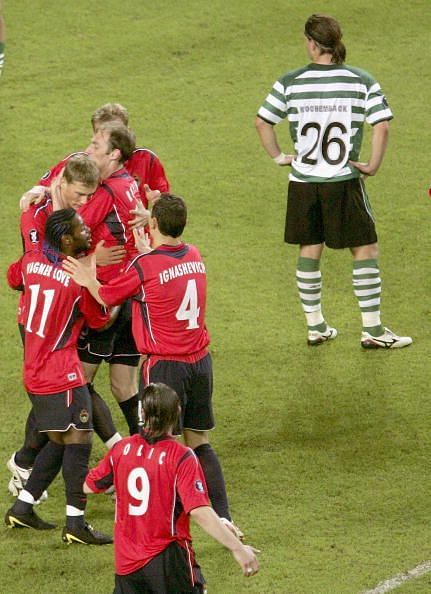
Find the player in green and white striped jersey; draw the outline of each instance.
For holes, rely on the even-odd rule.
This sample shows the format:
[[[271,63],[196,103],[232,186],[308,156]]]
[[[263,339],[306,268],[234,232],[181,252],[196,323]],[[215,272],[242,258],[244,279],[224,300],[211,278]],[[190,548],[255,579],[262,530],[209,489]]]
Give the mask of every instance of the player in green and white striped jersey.
[[[380,86],[371,75],[363,70],[344,64],[346,52],[340,27],[336,20],[326,15],[312,15],[305,24],[305,44],[312,63],[289,72],[277,80],[258,112],[256,126],[262,145],[278,166],[290,165],[288,201],[285,234],[285,242],[300,245],[297,269],[297,284],[308,327],[308,344],[316,345],[337,337],[337,331],[326,323],[322,313],[320,299],[321,285],[320,258],[325,245],[336,249],[349,247],[353,256],[353,285],[362,316],[362,332],[361,343],[364,348],[400,348],[412,343],[411,337],[399,337],[382,325],[380,318],[380,302],[381,284],[377,260],[378,247],[374,221],[361,175],[375,175],[384,157],[389,133],[389,121],[393,116]],[[281,121],[287,118],[295,154],[286,154],[281,151],[274,128]],[[365,121],[373,127],[370,159],[366,164],[359,161]]]

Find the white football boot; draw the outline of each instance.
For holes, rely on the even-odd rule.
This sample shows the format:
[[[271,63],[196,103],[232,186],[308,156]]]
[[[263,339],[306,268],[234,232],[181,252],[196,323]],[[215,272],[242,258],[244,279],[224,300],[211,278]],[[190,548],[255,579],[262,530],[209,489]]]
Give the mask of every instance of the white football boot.
[[[14,452],[9,460],[8,459],[7,466],[8,470],[11,472],[12,476],[9,482],[8,487],[9,492],[15,497],[18,497],[19,493],[25,486],[29,478],[32,469],[25,469],[18,466],[15,462],[15,456],[16,452]],[[39,500],[34,503],[38,504],[44,501],[48,498],[48,494],[46,489],[42,494]]]
[[[320,332],[316,330],[308,330],[308,338],[307,343],[311,346],[316,346],[333,339],[337,338],[337,330],[327,325],[327,329],[323,332]]]
[[[366,349],[377,349],[381,348],[388,349],[402,348],[408,346],[413,342],[412,338],[407,336],[401,337],[396,335],[389,329],[385,327],[385,332],[381,336],[375,337],[366,332],[362,332],[361,342],[361,346]]]

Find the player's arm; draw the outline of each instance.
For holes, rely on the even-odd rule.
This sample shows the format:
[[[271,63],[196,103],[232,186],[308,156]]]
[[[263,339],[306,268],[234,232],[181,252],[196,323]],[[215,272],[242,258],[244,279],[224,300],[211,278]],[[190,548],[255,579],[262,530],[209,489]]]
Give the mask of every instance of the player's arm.
[[[75,282],[81,286],[86,287],[95,300],[102,305],[109,306],[118,305],[137,293],[141,285],[141,280],[139,275],[135,268],[131,267],[125,272],[105,285],[103,285],[96,279],[96,268],[94,255],[90,261],[92,265],[89,266],[79,260],[70,256],[63,261],[63,268],[72,277]]]
[[[97,466],[89,470],[83,485],[83,490],[85,494],[101,493],[105,492],[108,488],[112,486],[113,482],[112,457],[112,449],[106,453],[104,457]]]
[[[276,164],[282,166],[291,165],[294,156],[285,154],[281,151],[274,128],[274,125],[262,119],[261,117],[257,116],[255,121],[255,125],[261,144],[270,157],[273,159]]]
[[[9,265],[7,272],[7,279],[9,286],[13,289],[22,291],[24,287],[23,288],[22,267],[22,256],[19,260]]]
[[[250,577],[259,571],[259,563],[255,554],[257,551],[250,546],[242,544],[240,540],[236,538],[230,530],[223,524],[218,516],[210,506],[204,506],[193,509],[189,512],[192,517],[208,534],[222,545],[231,551],[233,556],[240,566],[245,576]]]
[[[349,161],[349,163],[358,169],[362,173],[367,176],[375,176],[383,160],[387,147],[389,135],[389,120],[384,120],[375,124],[372,129],[371,152],[370,157],[367,163],[353,161]]]

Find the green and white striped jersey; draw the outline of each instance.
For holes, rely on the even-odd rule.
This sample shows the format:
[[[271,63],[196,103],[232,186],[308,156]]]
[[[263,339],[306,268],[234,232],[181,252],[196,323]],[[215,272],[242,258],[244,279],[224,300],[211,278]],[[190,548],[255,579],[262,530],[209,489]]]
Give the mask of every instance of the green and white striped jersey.
[[[267,122],[274,125],[287,117],[296,154],[289,177],[290,180],[304,182],[329,182],[350,179],[360,176],[359,171],[349,165],[348,160],[358,161],[363,135],[363,126],[365,121],[372,125],[385,120],[391,120],[393,116],[380,86],[370,74],[363,70],[342,64],[321,65],[312,63],[304,67],[287,73],[275,82],[271,91],[258,111],[258,116]]]

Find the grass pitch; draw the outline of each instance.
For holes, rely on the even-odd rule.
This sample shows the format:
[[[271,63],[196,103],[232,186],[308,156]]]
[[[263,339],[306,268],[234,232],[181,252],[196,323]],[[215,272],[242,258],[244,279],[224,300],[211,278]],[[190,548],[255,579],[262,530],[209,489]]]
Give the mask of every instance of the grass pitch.
[[[196,528],[193,541],[212,594],[358,594],[431,558],[429,511],[431,441],[429,385],[429,205],[428,199],[430,130],[428,123],[430,49],[426,43],[431,13],[430,0],[414,0],[401,7],[388,0],[284,2],[167,0],[159,3],[117,1],[60,3],[53,0],[4,1],[8,35],[5,70],[0,83],[0,178],[4,213],[0,257],[2,270],[20,253],[18,198],[48,167],[73,150],[84,148],[90,139],[90,114],[100,105],[113,100],[127,105],[139,143],[155,150],[164,163],[174,191],[187,199],[191,215],[185,239],[201,247],[209,274],[208,324],[213,340],[217,428],[212,440],[224,466],[234,519],[261,551],[261,573],[246,581],[227,554]],[[388,152],[379,174],[367,183],[377,220],[383,283],[382,321],[397,332],[414,336],[414,345],[401,352],[360,352],[360,315],[352,291],[349,253],[327,251],[323,264],[325,316],[340,331],[336,342],[312,350],[306,346],[305,326],[294,283],[296,249],[282,244],[287,173],[275,167],[260,147],[253,127],[254,115],[274,80],[283,72],[306,63],[301,31],[309,13],[325,11],[341,21],[349,62],[372,72],[381,84],[395,113]],[[59,530],[46,534],[0,529],[1,591],[5,594],[44,593],[105,594],[113,590],[112,548],[63,547]],[[9,507],[6,460],[19,444],[28,405],[21,383],[21,350],[15,323],[16,298],[3,281],[0,291],[2,322],[0,329],[0,474],[2,513]],[[98,529],[109,530],[113,519],[113,503],[100,495],[89,500],[87,517]],[[57,479],[39,513],[45,518],[63,522],[64,502],[62,481]],[[430,592],[429,575],[398,587],[399,594]],[[97,385],[110,402],[119,427],[126,432],[120,413],[108,391],[103,368]],[[287,125],[277,127],[284,150],[289,150]],[[102,446],[95,440],[93,463],[103,454]]]

